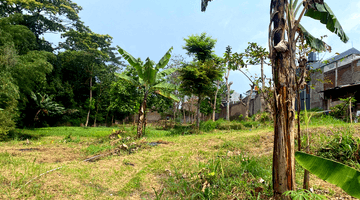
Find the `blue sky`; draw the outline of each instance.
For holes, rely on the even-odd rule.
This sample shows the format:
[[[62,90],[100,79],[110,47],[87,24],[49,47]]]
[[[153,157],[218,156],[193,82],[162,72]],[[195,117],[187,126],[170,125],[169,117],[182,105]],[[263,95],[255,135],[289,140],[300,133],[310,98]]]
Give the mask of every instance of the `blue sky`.
[[[113,46],[118,45],[134,56],[144,59],[148,57],[157,62],[171,46],[175,47],[172,55],[179,54],[190,60],[182,48],[185,43],[183,39],[192,34],[199,34],[205,32],[217,41],[215,52],[218,56],[222,56],[227,45],[232,46],[233,52],[243,52],[249,42],[255,42],[264,47],[268,48],[269,7],[270,0],[247,1],[243,0],[215,0],[210,2],[206,12],[200,12],[201,0],[185,0],[179,1],[159,0],[153,1],[135,0],[72,0],[84,8],[80,13],[81,20],[95,33],[108,34],[113,37]],[[325,0],[337,17],[350,38],[347,44],[342,43],[336,35],[326,30],[325,26],[318,21],[303,17],[301,23],[313,36],[329,35],[324,41],[332,47],[333,51],[322,56],[326,58],[331,56],[338,52],[340,53],[352,47],[360,49],[360,2],[355,0],[344,1],[332,0]],[[239,93],[243,93],[250,89],[249,82],[244,75],[237,71],[231,71],[229,80],[233,81],[232,89]],[[46,38],[56,44],[59,40],[60,34],[46,34]],[[248,66],[248,72],[253,75],[260,74],[260,66]],[[267,66],[265,70],[266,77],[271,77],[271,68]]]

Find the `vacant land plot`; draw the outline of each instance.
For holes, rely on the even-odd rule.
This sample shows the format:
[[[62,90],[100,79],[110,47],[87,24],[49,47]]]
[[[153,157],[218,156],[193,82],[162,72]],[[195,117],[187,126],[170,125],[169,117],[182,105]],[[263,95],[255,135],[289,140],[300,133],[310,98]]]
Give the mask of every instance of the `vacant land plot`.
[[[105,128],[58,127],[29,130],[18,130],[12,134],[9,140],[0,143],[0,199],[136,199],[271,199],[271,166],[273,142],[273,134],[271,127],[247,128],[240,130],[214,130],[208,133],[204,133],[187,135],[173,129],[165,130],[158,130],[154,127],[148,128],[146,136],[140,140],[132,140],[135,133],[135,127]],[[337,132],[348,128],[341,126],[314,126],[310,128],[313,140],[312,151],[316,151]],[[325,195],[330,199],[339,197],[350,198],[338,188],[311,175],[311,185],[317,193]],[[297,183],[300,188],[302,184],[303,170],[297,166]],[[119,136],[108,139],[114,129],[121,130]],[[360,127],[355,125],[352,129],[356,138]]]

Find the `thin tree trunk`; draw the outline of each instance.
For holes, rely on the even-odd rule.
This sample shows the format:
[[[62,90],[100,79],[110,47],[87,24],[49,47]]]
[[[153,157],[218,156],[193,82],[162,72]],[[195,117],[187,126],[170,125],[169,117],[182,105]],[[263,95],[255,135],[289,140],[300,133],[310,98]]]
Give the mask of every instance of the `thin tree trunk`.
[[[184,106],[185,102],[185,97],[182,102],[182,107],[183,115],[184,121],[183,119],[183,124],[186,124],[186,118],[185,105]]]
[[[225,77],[226,81],[227,93],[227,100],[226,98],[227,103],[226,116],[226,120],[229,121],[230,119],[230,112],[229,114],[230,110],[230,83],[229,85],[228,80],[230,69],[228,69],[227,75]]]
[[[102,91],[102,87],[101,89],[102,84],[100,82],[100,92],[98,97],[97,106],[95,107],[97,107],[94,121],[94,125],[92,126],[96,127],[97,116],[99,108],[100,99]]]
[[[264,84],[265,86],[264,77],[263,67],[264,63],[264,58],[261,58],[261,81],[262,83],[261,88],[260,103],[260,112],[264,112],[265,108],[265,102],[264,98],[265,100],[264,94],[265,96],[264,91]]]
[[[272,60],[272,69],[274,80],[274,131],[273,172],[273,179],[274,199],[292,199],[287,196],[283,196],[284,192],[295,189],[295,173],[294,140],[295,113],[294,110],[296,94],[292,85],[294,84],[295,80],[294,62],[295,50],[294,38],[292,27],[288,27],[288,42],[284,51],[278,47],[278,52],[275,48],[280,42],[285,40],[284,36],[285,24],[285,8],[287,4],[287,0],[272,0],[271,5],[270,12],[272,26],[269,34],[270,38],[269,45],[270,52],[270,57]]]
[[[351,108],[352,106],[351,99],[350,97],[349,104],[349,111],[350,123],[352,123],[352,113]]]
[[[250,117],[249,114],[250,105],[250,101],[252,97],[253,90],[255,86],[254,84],[252,85],[251,86],[250,94],[247,100],[246,107],[245,117]]]
[[[92,96],[92,75],[90,78],[90,85],[89,83],[90,87],[90,97],[89,104],[89,108],[87,116],[87,121],[86,119],[85,127],[89,126],[88,125],[90,113],[91,108]]]
[[[309,188],[309,171],[305,169],[304,173],[303,188],[304,189],[309,190],[310,186]],[[306,123],[306,131],[307,137],[306,146],[307,144],[306,149],[306,153],[308,153],[309,155],[310,151],[310,135],[308,131],[308,126]]]
[[[199,95],[198,98],[197,110],[196,125],[197,129],[199,129],[200,123],[200,107],[201,99],[201,95]]]
[[[220,81],[217,81],[217,88],[216,89],[214,102],[213,109],[213,113],[212,120],[215,121],[215,115],[216,109],[217,95],[219,88]]]
[[[300,118],[301,106],[300,97],[300,93],[299,89],[300,90],[298,82],[296,82],[297,92],[297,117],[298,115],[297,121],[298,127],[297,131],[298,147],[298,151],[301,151],[301,135]]]

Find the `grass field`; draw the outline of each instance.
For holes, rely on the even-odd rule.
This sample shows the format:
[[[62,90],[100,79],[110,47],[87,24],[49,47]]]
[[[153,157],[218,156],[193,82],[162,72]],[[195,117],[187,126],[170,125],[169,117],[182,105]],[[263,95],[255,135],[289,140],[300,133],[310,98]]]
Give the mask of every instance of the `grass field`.
[[[258,126],[254,123],[242,126],[241,130],[220,130],[216,129],[198,134],[188,134],[192,127],[179,127],[175,129],[159,130],[155,127],[149,127],[144,138],[140,140],[132,140],[137,128],[131,126],[87,128],[79,127],[64,127],[42,128],[30,130],[17,130],[11,133],[6,141],[0,142],[0,199],[269,199],[272,195],[271,165],[273,142],[273,132],[271,126]],[[342,130],[346,129],[344,122],[331,119],[313,118],[310,130],[313,140],[312,151],[316,151],[326,143],[330,143],[331,136]],[[342,197],[347,196],[340,189],[316,178],[311,175],[311,184],[316,191],[330,198]],[[296,182],[300,188],[302,184],[303,170],[297,166]],[[114,129],[121,130],[121,137],[109,138]],[[358,137],[359,126],[355,125],[351,128],[354,137]],[[102,154],[90,163],[83,160]]]

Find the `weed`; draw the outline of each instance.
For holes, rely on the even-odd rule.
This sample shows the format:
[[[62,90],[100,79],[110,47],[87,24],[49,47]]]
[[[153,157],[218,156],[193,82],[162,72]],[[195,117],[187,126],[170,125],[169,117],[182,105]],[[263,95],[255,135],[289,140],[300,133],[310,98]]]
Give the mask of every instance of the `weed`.
[[[86,150],[85,150],[88,155],[98,154],[99,153],[103,151],[113,149],[114,147],[110,145],[91,145],[87,147]]]
[[[165,181],[167,190],[166,193],[177,196],[183,199],[223,199],[232,197],[233,198],[240,193],[246,196],[236,197],[242,199],[247,197],[251,197],[251,192],[254,188],[259,187],[263,188],[264,192],[260,195],[268,196],[272,194],[265,185],[269,185],[271,176],[271,166],[267,163],[266,159],[250,158],[240,155],[238,156],[224,158],[218,156],[205,163],[199,162],[197,169],[199,169],[189,173],[184,173],[184,169],[174,167],[173,169],[174,175],[168,177]],[[258,181],[260,178],[266,180],[261,183]]]
[[[358,138],[354,138],[352,133],[352,129],[348,127],[349,128],[344,127],[342,130],[336,131],[334,135],[330,138],[328,139],[329,141],[322,146],[319,150],[317,154],[319,156],[337,161],[354,167],[359,167],[359,160],[360,162],[359,153],[359,144],[360,140]]]
[[[315,193],[311,193],[310,191],[303,189],[295,191],[288,191],[284,193],[285,196],[289,196],[294,200],[319,200],[326,199],[326,197]]]

